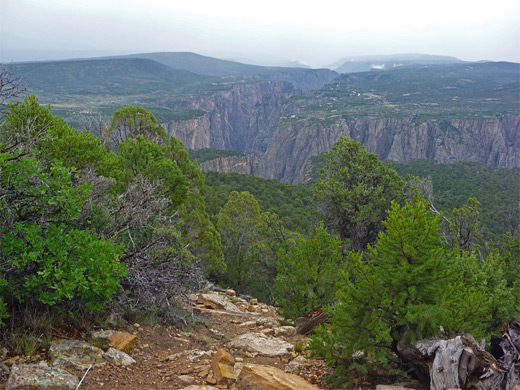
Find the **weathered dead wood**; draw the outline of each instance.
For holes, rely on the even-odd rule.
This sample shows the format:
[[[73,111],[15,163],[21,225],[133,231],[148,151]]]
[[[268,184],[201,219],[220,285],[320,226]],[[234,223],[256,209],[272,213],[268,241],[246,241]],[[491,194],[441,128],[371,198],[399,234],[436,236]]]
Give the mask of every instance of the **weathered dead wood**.
[[[505,374],[505,376],[501,386],[501,390],[515,390],[519,384],[520,370],[520,323],[511,320],[504,325],[504,330],[502,333],[502,338],[496,338],[491,340],[492,348],[492,353],[497,360],[500,367]]]
[[[307,335],[313,332],[317,327],[326,322],[328,318],[328,313],[324,312],[322,308],[316,308],[311,311],[303,315],[296,318],[295,321],[296,333],[300,334]]]
[[[422,368],[428,367],[431,390],[444,390],[450,388],[457,388],[465,390],[515,390],[518,383],[520,364],[520,324],[510,320],[506,325],[501,339],[496,338],[494,343],[493,354],[487,352],[475,340],[470,334],[464,334],[448,339],[433,339],[421,340],[414,345],[408,344],[397,344],[397,350],[401,357],[412,366]]]
[[[429,369],[431,390],[442,390],[450,388],[458,388],[466,390],[498,390],[504,378],[504,374],[493,356],[481,348],[471,335],[465,334],[447,340],[435,339],[421,340],[414,346],[407,345],[401,349],[404,358],[419,366],[427,365]]]

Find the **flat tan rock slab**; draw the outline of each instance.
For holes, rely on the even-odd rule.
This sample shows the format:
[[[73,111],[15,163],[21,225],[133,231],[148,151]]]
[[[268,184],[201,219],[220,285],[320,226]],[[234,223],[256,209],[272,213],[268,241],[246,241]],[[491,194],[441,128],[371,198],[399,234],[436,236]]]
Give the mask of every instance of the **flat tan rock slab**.
[[[213,386],[207,385],[193,385],[186,387],[179,390],[222,390],[218,388]]]
[[[104,330],[100,331],[92,332],[92,338],[98,340],[100,339],[106,341],[106,347],[113,348],[126,353],[130,352],[135,347],[137,336],[126,332],[122,332],[113,330]]]
[[[62,369],[53,367],[47,367],[39,365],[14,365],[11,370],[9,378],[6,385],[6,390],[45,390],[49,389],[56,390],[75,390],[79,382],[78,378],[74,375]]]
[[[267,336],[261,333],[256,333],[250,332],[239,336],[227,343],[228,347],[240,348],[250,352],[256,352],[270,357],[285,356],[294,351],[294,346],[291,344],[285,341],[275,337]]]
[[[218,310],[224,310],[232,312],[237,312],[241,313],[242,312],[237,306],[230,302],[227,296],[216,293],[207,293],[205,294],[200,294],[197,302],[203,304],[205,307]]]
[[[319,388],[297,375],[284,372],[284,371],[274,367],[250,364],[247,364],[243,366],[237,381],[237,389],[240,390],[319,390]]]

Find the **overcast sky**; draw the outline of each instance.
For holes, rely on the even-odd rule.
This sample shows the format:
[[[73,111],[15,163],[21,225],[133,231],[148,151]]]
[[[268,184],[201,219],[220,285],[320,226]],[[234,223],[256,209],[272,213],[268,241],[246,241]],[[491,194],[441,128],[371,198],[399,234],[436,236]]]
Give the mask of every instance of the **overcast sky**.
[[[229,57],[264,55],[268,57],[302,61],[313,66],[324,66],[344,57],[379,54],[419,53],[455,56],[463,60],[502,60],[520,62],[520,0],[362,0],[355,2],[348,0],[260,0],[256,1],[238,0],[0,0],[0,62],[57,58],[70,55],[72,50],[76,56],[163,51],[190,51],[206,55]]]

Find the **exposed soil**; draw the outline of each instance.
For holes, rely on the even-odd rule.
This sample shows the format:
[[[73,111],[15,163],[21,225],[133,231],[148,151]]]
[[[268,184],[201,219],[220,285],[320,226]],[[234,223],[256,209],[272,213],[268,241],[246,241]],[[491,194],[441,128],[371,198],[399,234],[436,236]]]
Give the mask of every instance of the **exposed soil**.
[[[181,389],[193,384],[207,385],[207,373],[211,360],[210,356],[201,356],[190,360],[190,352],[196,350],[214,352],[232,339],[244,333],[265,331],[270,326],[257,323],[258,318],[281,319],[273,307],[260,304],[254,307],[246,302],[238,302],[237,306],[246,312],[239,314],[200,307],[196,309],[198,320],[184,329],[174,326],[154,326],[143,324],[127,324],[120,329],[137,335],[136,347],[130,354],[138,363],[128,367],[112,364],[91,368],[81,385],[81,390],[94,390],[117,389],[125,390],[140,389],[146,390],[167,389]],[[331,389],[323,377],[331,371],[321,360],[309,359],[299,374],[321,389]],[[275,358],[252,353],[239,349],[231,349],[227,348],[238,364],[245,363],[252,363],[273,366],[283,369],[287,362],[286,358]],[[384,378],[361,379],[354,389],[375,389],[375,381],[382,384],[389,381]],[[297,351],[301,351],[301,346],[306,344],[307,338],[301,335],[279,336],[297,347]],[[28,362],[41,360],[41,355],[20,360]],[[0,380],[0,390],[5,388],[6,376]],[[246,310],[255,310],[259,313],[251,313]],[[80,379],[84,373],[76,373]],[[173,358],[168,357],[181,353]],[[303,350],[304,355],[309,353]]]

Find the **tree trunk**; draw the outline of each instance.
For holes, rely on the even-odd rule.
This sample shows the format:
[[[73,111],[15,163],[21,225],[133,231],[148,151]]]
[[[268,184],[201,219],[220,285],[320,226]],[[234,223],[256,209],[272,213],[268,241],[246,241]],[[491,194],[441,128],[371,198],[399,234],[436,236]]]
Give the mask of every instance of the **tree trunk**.
[[[465,334],[448,339],[433,339],[421,340],[414,345],[398,343],[397,351],[411,367],[428,368],[430,379],[430,390],[460,389],[467,390],[514,390],[518,382],[520,365],[520,324],[510,320],[505,326],[502,339],[494,342],[494,356],[483,349],[470,334]]]

